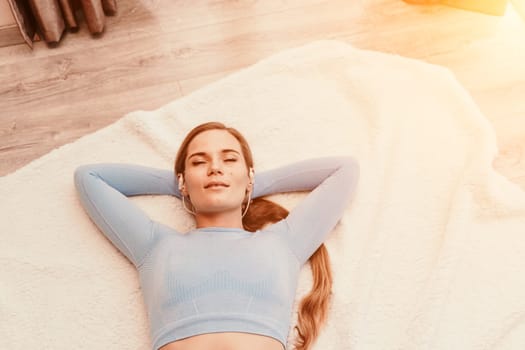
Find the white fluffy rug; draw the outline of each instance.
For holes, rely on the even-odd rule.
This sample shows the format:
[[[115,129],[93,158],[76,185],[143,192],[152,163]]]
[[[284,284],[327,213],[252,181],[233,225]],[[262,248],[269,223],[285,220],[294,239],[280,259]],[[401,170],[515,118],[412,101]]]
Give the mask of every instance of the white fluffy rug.
[[[357,196],[327,244],[332,257],[335,276],[334,297],[329,320],[314,349],[399,350],[441,349],[446,350],[521,350],[525,348],[525,192],[494,171],[490,164],[497,152],[494,132],[475,104],[449,71],[443,68],[392,55],[355,49],[341,42],[323,41],[285,51],[154,111],[136,111],[104,129],[58,149],[0,180],[2,218],[0,222],[0,349],[149,349],[148,326],[137,275],[131,264],[100,234],[79,205],[73,186],[73,171],[78,165],[95,162],[128,162],[170,169],[180,140],[191,127],[207,120],[220,120],[241,130],[252,144],[258,170],[300,159],[324,155],[353,155],[360,161],[361,175]],[[166,196],[132,198],[154,218],[179,229],[187,229],[193,224],[177,199]],[[273,196],[287,207],[293,206],[302,194]],[[302,271],[298,298],[310,287],[307,267]]]

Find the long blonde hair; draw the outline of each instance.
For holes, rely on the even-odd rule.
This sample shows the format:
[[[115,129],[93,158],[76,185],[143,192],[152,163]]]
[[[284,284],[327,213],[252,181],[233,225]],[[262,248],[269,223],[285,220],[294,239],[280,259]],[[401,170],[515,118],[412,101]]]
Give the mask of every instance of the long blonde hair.
[[[300,301],[296,328],[297,332],[295,346],[296,350],[307,350],[311,348],[327,318],[333,282],[328,251],[323,243],[309,259],[313,278],[312,290]],[[204,131],[213,130],[226,130],[239,141],[246,163],[247,169],[253,168],[253,157],[246,139],[236,129],[228,127],[221,123],[215,122],[209,122],[198,126],[191,130],[183,141],[178,151],[174,166],[175,174],[180,174],[184,173],[188,147],[193,138]],[[288,211],[276,203],[263,198],[257,198],[252,200],[243,220],[244,229],[251,232],[261,229],[268,224],[277,222],[283,219],[288,215]]]

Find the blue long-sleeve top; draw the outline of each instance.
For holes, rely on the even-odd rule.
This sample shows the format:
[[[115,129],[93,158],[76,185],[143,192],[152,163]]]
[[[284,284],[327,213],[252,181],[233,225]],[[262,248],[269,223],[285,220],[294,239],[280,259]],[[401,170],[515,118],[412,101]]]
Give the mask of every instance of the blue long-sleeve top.
[[[128,164],[98,164],[81,166],[75,172],[75,184],[82,204],[90,217],[105,235],[138,269],[143,295],[148,312],[153,349],[157,349],[168,343],[195,335],[218,332],[245,332],[268,336],[277,339],[285,347],[290,325],[293,305],[300,268],[323,242],[339,220],[354,192],[358,178],[358,165],[352,158],[330,157],[303,161],[256,174],[252,197],[257,197],[281,192],[313,190],[291,211],[287,218],[253,233],[241,229],[216,227],[198,228],[184,234],[151,218],[126,197],[138,195],[171,195],[181,198],[173,171]]]

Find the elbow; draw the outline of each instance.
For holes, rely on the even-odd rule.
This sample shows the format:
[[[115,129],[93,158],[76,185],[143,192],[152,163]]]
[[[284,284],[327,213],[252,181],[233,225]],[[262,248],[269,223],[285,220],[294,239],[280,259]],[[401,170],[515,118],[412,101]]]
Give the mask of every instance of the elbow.
[[[351,156],[348,156],[344,159],[346,159],[346,163],[353,167],[355,167],[359,168],[359,163],[357,159],[355,157]]]
[[[74,183],[75,187],[77,191],[81,191],[80,190],[82,186],[83,180],[87,174],[87,171],[86,166],[81,166],[77,168],[76,168],[73,175]]]
[[[344,167],[348,168],[349,170],[350,171],[358,176],[360,172],[360,168],[359,163],[355,157],[348,156],[347,158],[346,156],[344,163]]]
[[[89,165],[83,165],[76,168],[73,175],[75,187],[79,193],[82,189],[85,181],[88,177],[92,175],[92,167]]]
[[[346,157],[344,167],[347,173],[347,178],[349,179],[352,189],[354,190],[359,180],[360,174],[360,167],[359,163],[356,158],[352,157]]]
[[[359,176],[360,170],[360,166],[358,161],[356,160],[358,159],[352,158],[352,165],[353,169],[357,176]]]

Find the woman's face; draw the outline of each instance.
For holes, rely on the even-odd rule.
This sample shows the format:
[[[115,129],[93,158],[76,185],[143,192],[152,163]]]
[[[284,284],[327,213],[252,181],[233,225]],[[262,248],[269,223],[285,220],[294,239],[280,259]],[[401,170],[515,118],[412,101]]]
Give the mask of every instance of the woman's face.
[[[241,214],[241,207],[250,184],[249,172],[238,140],[226,130],[208,130],[196,135],[189,144],[185,161],[184,184],[183,194],[188,195],[196,213],[216,213],[236,210]]]

